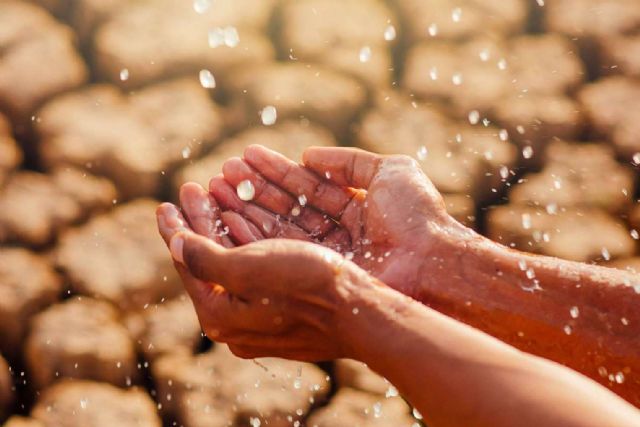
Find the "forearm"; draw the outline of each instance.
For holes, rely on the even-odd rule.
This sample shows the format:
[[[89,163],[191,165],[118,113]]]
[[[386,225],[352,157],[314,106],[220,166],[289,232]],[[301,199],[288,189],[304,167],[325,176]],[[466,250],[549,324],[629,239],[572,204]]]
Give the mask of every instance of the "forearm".
[[[377,288],[361,293],[353,305],[358,308],[358,314],[352,314],[343,333],[351,344],[351,356],[364,362],[391,381],[423,415],[429,426],[525,426],[554,425],[573,426],[638,425],[640,414],[628,404],[597,384],[568,369],[554,363],[525,354],[482,333],[432,310],[387,288]]]
[[[512,251],[477,235],[463,232],[456,236],[452,236],[446,249],[447,255],[424,272],[418,299],[437,310],[482,330],[522,350],[565,364],[606,385],[636,405],[640,405],[640,300],[640,281],[637,276],[621,271]]]

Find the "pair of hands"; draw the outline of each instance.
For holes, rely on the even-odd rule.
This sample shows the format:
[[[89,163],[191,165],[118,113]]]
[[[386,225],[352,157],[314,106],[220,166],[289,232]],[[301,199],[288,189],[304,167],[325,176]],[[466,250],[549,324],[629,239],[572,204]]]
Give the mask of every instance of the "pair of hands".
[[[246,358],[270,356],[309,361],[325,360],[353,356],[349,343],[340,332],[345,320],[357,313],[360,292],[385,284],[409,296],[418,293],[424,271],[440,259],[455,234],[466,230],[447,214],[441,197],[414,160],[404,156],[381,156],[351,148],[311,148],[305,151],[302,166],[262,146],[250,146],[242,158],[232,158],[224,164],[223,175],[212,178],[208,192],[195,183],[184,184],[180,192],[181,209],[167,202],[157,209],[160,234],[169,246],[178,271],[193,301],[204,331],[211,339],[227,343],[236,355]],[[244,180],[252,181],[255,197],[249,202],[240,200],[235,189]]]

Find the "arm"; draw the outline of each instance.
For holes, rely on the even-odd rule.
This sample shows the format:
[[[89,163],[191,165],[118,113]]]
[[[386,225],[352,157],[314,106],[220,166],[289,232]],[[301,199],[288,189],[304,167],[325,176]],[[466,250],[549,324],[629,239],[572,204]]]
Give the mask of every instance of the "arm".
[[[422,413],[428,426],[614,426],[637,425],[640,421],[640,415],[635,408],[597,384],[578,374],[557,364],[519,351],[493,338],[430,309],[388,288],[375,286],[365,287],[351,304],[359,309],[357,316],[348,311],[343,332],[355,358],[363,361],[390,380]]]
[[[522,253],[508,249],[459,226],[453,226],[448,229],[448,239],[437,260],[432,259],[427,270],[423,272],[417,299],[439,311],[480,329],[520,349],[561,363],[597,380],[636,405],[640,403],[640,277],[623,271]]]
[[[228,343],[233,353],[243,358],[276,357],[313,361],[350,357],[363,361],[393,382],[424,415],[428,423],[435,426],[459,425],[522,426],[532,425],[620,426],[638,424],[640,415],[633,407],[599,385],[564,367],[523,353],[482,333],[432,310],[386,286],[337,253],[317,245],[289,240],[265,240],[234,249],[225,249],[221,244],[190,231],[186,221],[173,205],[164,205],[158,210],[160,232],[169,246],[178,271],[192,299],[204,331],[218,341]],[[190,225],[199,228],[202,204],[198,202],[195,209],[186,209]],[[205,209],[205,215],[215,215],[213,210]]]
[[[253,146],[246,150],[244,159],[232,159],[224,164],[224,177],[213,178],[210,188],[222,209],[242,217],[260,230],[242,239],[239,227],[225,220],[235,240],[241,244],[272,237],[307,239],[340,251],[369,273],[396,290],[413,297],[437,310],[478,328],[519,348],[569,366],[606,385],[640,407],[640,290],[638,277],[625,272],[515,252],[494,243],[457,223],[447,214],[440,195],[414,161],[402,156],[383,157],[359,150],[343,148],[313,148],[305,151],[304,167],[264,148]],[[250,203],[237,199],[234,187],[244,180],[251,180],[256,190],[256,198]],[[327,223],[338,227],[326,236],[312,226],[323,221],[310,221],[310,214],[318,211],[335,219]],[[304,215],[287,217],[299,194],[304,194],[308,206],[316,210],[303,210]],[[299,227],[296,231],[279,227],[279,214],[289,227]]]

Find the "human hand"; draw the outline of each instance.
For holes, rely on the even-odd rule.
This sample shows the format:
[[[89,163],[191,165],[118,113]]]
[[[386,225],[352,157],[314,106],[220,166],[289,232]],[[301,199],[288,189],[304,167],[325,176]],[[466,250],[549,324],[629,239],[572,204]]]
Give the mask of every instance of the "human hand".
[[[375,284],[375,280],[339,254],[327,248],[296,240],[266,240],[234,248],[220,224],[221,213],[204,189],[191,185],[187,191],[190,197],[183,206],[184,217],[175,205],[165,203],[158,208],[158,221],[160,232],[170,249],[178,271],[192,300],[204,331],[213,340],[226,343],[234,354],[242,358],[277,357],[307,361],[318,361],[351,356],[351,351],[338,325],[345,324],[344,317],[352,314],[353,307],[360,291]],[[226,212],[227,221],[236,214]],[[229,223],[239,226],[231,219]]]
[[[234,212],[233,221],[227,223],[231,237],[239,244],[274,237],[299,239],[316,242],[339,252],[388,285],[408,295],[415,295],[425,272],[437,269],[455,237],[471,233],[447,214],[442,198],[414,160],[405,156],[382,156],[352,148],[309,148],[304,154],[304,165],[300,165],[275,152],[260,146],[252,146],[246,149],[243,159],[233,157],[224,164],[223,175],[212,179],[209,190],[225,212]],[[241,201],[236,192],[236,186],[248,179],[255,189],[255,196],[251,202]],[[183,196],[190,191],[187,186]]]

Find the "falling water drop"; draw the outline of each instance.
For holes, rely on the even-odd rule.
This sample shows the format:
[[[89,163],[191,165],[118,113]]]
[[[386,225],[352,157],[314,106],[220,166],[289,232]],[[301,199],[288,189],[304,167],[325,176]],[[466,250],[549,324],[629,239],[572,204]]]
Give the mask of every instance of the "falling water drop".
[[[579,317],[580,312],[578,307],[576,306],[574,306],[570,308],[570,316],[575,319]]]
[[[215,79],[213,75],[209,70],[204,69],[199,72],[199,77],[200,83],[203,87],[208,89],[212,89],[216,87],[216,83]]]
[[[394,26],[390,24],[385,30],[384,33],[384,39],[387,41],[393,41],[396,37],[396,30]]]
[[[261,120],[264,125],[269,126],[274,125],[277,119],[277,111],[275,107],[271,105],[264,107],[263,109],[260,114],[261,114]]]
[[[204,14],[210,7],[212,3],[212,0],[194,0],[193,4],[193,8],[197,14]]]
[[[462,9],[458,7],[456,8],[454,8],[452,12],[452,21],[457,23],[458,21],[459,23],[462,17]]]
[[[237,194],[240,199],[244,201],[249,201],[253,199],[255,195],[255,189],[253,185],[250,180],[242,180],[238,185],[236,189]]]
[[[365,63],[370,61],[371,57],[372,54],[371,49],[369,46],[365,46],[360,49],[359,54],[359,60],[361,63]]]

